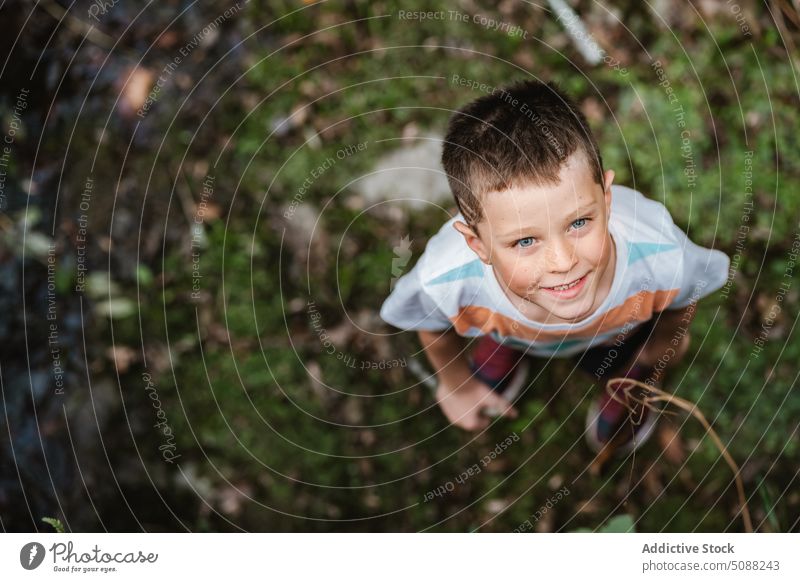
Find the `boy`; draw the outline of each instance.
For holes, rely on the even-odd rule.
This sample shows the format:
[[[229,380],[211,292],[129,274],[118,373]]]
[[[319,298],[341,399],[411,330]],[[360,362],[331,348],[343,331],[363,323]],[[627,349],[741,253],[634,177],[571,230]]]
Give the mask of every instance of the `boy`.
[[[576,357],[578,367],[592,375],[598,392],[587,417],[587,441],[598,451],[616,435],[628,451],[647,440],[657,416],[639,408],[638,419],[604,389],[606,379],[621,376],[654,382],[685,355],[689,342],[688,326],[697,300],[724,286],[730,263],[725,253],[696,246],[674,223],[664,206],[627,187],[613,185],[614,171],[603,169],[600,153],[583,114],[555,85],[526,80],[476,100],[452,116],[443,147],[442,162],[460,212],[431,239],[415,267],[398,281],[381,309],[381,318],[398,328],[416,331],[440,382],[435,396],[449,422],[468,430],[483,430],[490,421],[483,412],[489,407],[510,418],[518,415],[502,392],[525,382],[524,353],[542,357]],[[466,337],[480,337],[470,359],[464,354]]]

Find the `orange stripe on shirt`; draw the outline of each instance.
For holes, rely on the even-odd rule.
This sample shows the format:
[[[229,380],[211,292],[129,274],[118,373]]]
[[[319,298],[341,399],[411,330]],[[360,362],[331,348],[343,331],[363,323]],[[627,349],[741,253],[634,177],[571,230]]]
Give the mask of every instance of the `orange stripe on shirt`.
[[[484,307],[471,305],[460,308],[459,313],[451,319],[457,332],[463,336],[471,328],[478,328],[484,335],[494,331],[505,337],[514,337],[534,341],[556,341],[576,336],[589,338],[593,336],[624,327],[628,322],[645,322],[652,318],[654,312],[661,311],[670,305],[680,289],[671,290],[643,291],[631,296],[622,304],[609,310],[606,314],[586,326],[563,331],[548,331],[526,326],[510,317],[498,313]]]

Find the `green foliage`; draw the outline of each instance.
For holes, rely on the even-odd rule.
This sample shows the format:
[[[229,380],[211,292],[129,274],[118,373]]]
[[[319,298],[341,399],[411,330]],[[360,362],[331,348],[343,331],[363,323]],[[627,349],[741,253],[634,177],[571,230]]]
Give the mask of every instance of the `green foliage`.
[[[65,530],[63,524],[59,519],[48,517],[42,517],[41,521],[48,524],[53,527],[56,533],[65,533]]]
[[[611,478],[586,476],[589,455],[581,439],[586,406],[599,389],[562,361],[543,369],[520,402],[520,419],[499,422],[477,440],[447,426],[431,395],[405,367],[387,373],[361,370],[358,363],[378,359],[383,340],[397,356],[410,359],[419,347],[406,335],[384,339],[353,335],[330,354],[312,327],[304,305],[311,288],[327,332],[343,326],[361,310],[377,310],[388,291],[394,239],[407,234],[414,241],[412,265],[443,218],[428,212],[413,213],[398,225],[347,206],[348,182],[373,168],[378,157],[399,146],[397,138],[410,123],[422,130],[442,131],[453,109],[481,95],[450,83],[453,74],[493,86],[531,76],[555,79],[579,99],[602,102],[600,117],[591,119],[607,167],[617,170],[617,180],[663,202],[694,241],[732,253],[745,205],[745,158],[752,151],[753,222],[729,296],[717,293],[700,303],[689,357],[671,376],[669,389],[699,405],[737,459],[745,464],[754,454],[780,462],[797,456],[796,420],[800,415],[800,400],[790,397],[800,343],[789,338],[797,312],[797,297],[783,303],[782,321],[758,355],[752,349],[762,321],[756,299],[773,297],[785,274],[785,253],[800,210],[800,197],[795,195],[800,161],[787,153],[799,151],[791,64],[762,56],[743,43],[732,23],[718,26],[713,39],[696,30],[686,51],[670,34],[656,34],[646,13],[630,14],[644,29],[648,53],[659,60],[675,97],[672,103],[646,57],[634,48],[624,76],[606,66],[586,67],[568,44],[555,51],[538,39],[563,38],[563,29],[551,19],[520,15],[524,27],[539,34],[528,43],[458,22],[403,23],[392,17],[367,19],[356,27],[339,25],[347,20],[396,10],[381,2],[342,15],[334,2],[297,12],[272,24],[269,38],[292,35],[286,47],[264,42],[245,77],[247,87],[265,101],[247,112],[232,138],[235,159],[245,167],[240,194],[228,217],[205,226],[208,244],[202,252],[204,302],[191,302],[192,271],[184,249],[174,248],[165,259],[163,290],[145,266],[137,267],[146,333],[187,341],[159,382],[180,448],[216,486],[228,481],[251,484],[262,507],[247,516],[249,530],[511,530],[539,509],[552,493],[551,481],[568,482],[571,493],[552,511],[552,530],[592,531],[618,508],[631,465],[618,463]],[[733,527],[725,505],[712,506],[730,481],[729,469],[691,419],[680,430],[685,440],[695,442],[684,470],[698,481],[699,493],[668,473],[665,494],[655,498],[635,489],[627,513],[611,518],[599,532],[717,530]],[[289,203],[320,164],[346,144],[368,142],[367,152],[335,163],[310,185],[302,201],[325,211],[318,228],[328,236],[324,249],[315,249],[311,265],[285,241],[294,225],[280,221],[282,205]],[[522,439],[502,455],[502,469],[484,471],[435,503],[422,501],[425,493],[455,477],[513,431]],[[308,106],[309,121],[285,133],[267,136],[300,103]],[[759,488],[769,523],[779,528],[780,491]],[[226,331],[226,340],[209,334],[197,340],[198,316],[205,333],[212,324]],[[374,51],[365,58],[352,53],[364,49],[360,37],[374,38]],[[198,518],[197,528],[225,528],[223,522]],[[687,182],[687,154],[696,172],[696,182]],[[500,514],[492,513],[492,501],[509,504]],[[431,9],[423,2],[410,2],[403,9]],[[660,452],[651,444],[641,455],[656,458]],[[645,469],[634,459],[635,481]],[[299,5],[283,2],[284,14]]]
[[[635,533],[636,531],[634,519],[631,515],[623,514],[611,518],[607,523],[597,530],[597,533]],[[573,532],[576,533],[590,533],[594,530],[587,528],[579,528]]]

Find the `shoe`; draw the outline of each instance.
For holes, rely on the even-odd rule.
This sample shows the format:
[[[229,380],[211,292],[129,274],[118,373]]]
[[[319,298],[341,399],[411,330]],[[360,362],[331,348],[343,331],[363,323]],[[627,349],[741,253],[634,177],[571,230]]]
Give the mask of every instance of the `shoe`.
[[[479,379],[510,402],[514,401],[525,384],[530,370],[530,362],[521,351],[495,342],[489,335],[482,337],[475,348],[470,361],[470,367],[475,377]]]
[[[658,414],[647,407],[630,399],[630,410],[625,404],[614,399],[603,386],[602,394],[593,400],[587,413],[586,422],[586,439],[589,446],[595,453],[599,453],[616,437],[618,441],[615,445],[614,455],[624,456],[642,446],[653,435]],[[653,369],[635,364],[623,377],[643,382],[651,373]],[[615,393],[620,399],[625,400],[625,384],[621,382],[615,385]],[[636,387],[632,392],[636,395]]]

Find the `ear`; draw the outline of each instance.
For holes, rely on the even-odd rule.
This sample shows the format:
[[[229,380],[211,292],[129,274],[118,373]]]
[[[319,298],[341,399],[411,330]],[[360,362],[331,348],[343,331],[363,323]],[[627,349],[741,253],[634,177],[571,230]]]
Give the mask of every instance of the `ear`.
[[[484,263],[490,264],[491,258],[490,249],[487,249],[480,237],[478,232],[462,221],[456,221],[453,226],[456,230],[464,236],[465,240],[470,248],[475,252]]]
[[[607,210],[607,216],[610,216],[612,195],[611,187],[615,176],[615,171],[608,169],[604,174],[604,197]]]

